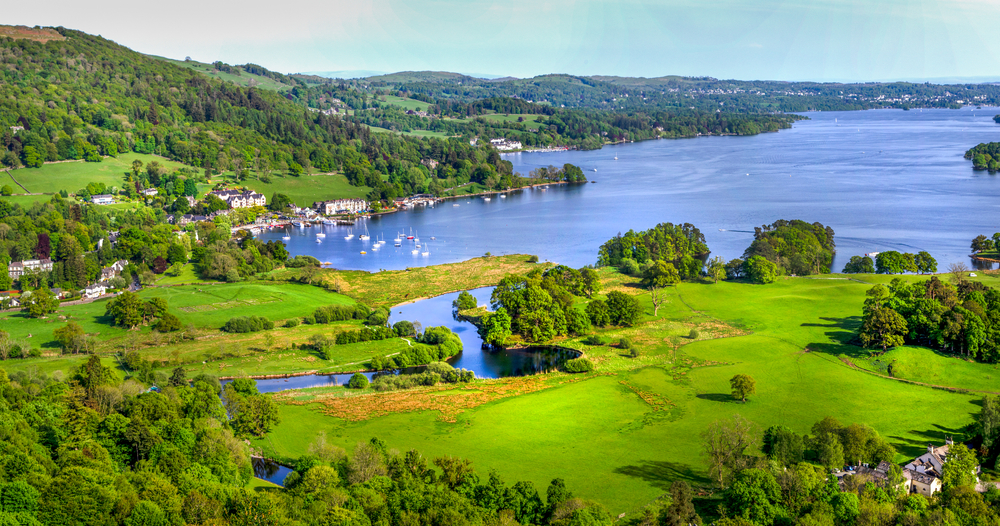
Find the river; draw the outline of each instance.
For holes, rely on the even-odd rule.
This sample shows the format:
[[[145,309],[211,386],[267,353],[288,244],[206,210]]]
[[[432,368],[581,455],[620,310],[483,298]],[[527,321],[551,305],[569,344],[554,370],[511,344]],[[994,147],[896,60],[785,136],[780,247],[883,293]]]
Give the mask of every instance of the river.
[[[287,243],[292,254],[310,254],[339,268],[375,271],[460,261],[485,254],[525,253],[576,267],[596,262],[598,246],[618,232],[650,228],[660,222],[691,223],[700,228],[714,254],[729,259],[740,256],[752,240],[752,228],[779,219],[801,219],[834,227],[839,252],[833,269],[839,271],[851,255],[884,250],[929,251],[943,268],[954,261],[968,261],[970,239],[981,233],[989,236],[1000,229],[990,217],[997,211],[1000,180],[984,172],[974,172],[962,154],[977,143],[1000,140],[1000,126],[991,120],[1000,109],[968,107],[960,110],[875,110],[851,112],[810,112],[790,129],[755,136],[657,140],[605,147],[601,150],[508,154],[517,172],[526,173],[535,167],[571,163],[581,166],[595,185],[551,185],[548,189],[522,190],[502,199],[466,198],[446,201],[436,206],[371,218],[367,223],[373,238],[382,233],[389,242],[381,251],[359,254],[367,245],[356,238],[346,242],[347,227],[325,227],[328,234],[323,243],[315,243],[316,227],[295,231]],[[426,243],[432,235],[428,256],[412,255],[409,243],[398,249],[391,246],[394,235],[413,228]],[[261,235],[264,240],[281,240],[281,230]]]

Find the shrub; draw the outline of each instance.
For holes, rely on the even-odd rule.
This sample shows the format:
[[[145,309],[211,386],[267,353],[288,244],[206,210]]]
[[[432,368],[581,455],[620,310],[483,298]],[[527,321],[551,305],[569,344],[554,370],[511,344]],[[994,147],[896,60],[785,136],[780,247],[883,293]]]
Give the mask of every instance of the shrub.
[[[569,360],[564,363],[564,368],[566,372],[573,373],[581,373],[593,371],[594,367],[588,358],[578,358]]]
[[[688,336],[689,339],[697,339],[699,336],[699,331],[696,329],[692,328],[689,333]]]
[[[641,272],[641,268],[639,264],[635,260],[631,259],[623,259],[618,267],[620,272],[629,275],[634,276],[638,276]]]
[[[415,335],[415,329],[413,323],[405,320],[397,322],[392,326],[398,336],[402,337]]]
[[[226,322],[222,330],[226,332],[235,333],[240,333],[257,332],[263,330],[269,330],[274,328],[274,323],[266,318],[259,316],[242,316],[232,318]]]
[[[355,389],[362,389],[367,388],[369,384],[369,380],[364,374],[360,373],[355,373],[351,378],[347,386],[348,388]]]
[[[303,319],[303,323],[307,325],[311,325],[316,323],[316,322],[313,316],[305,316]]]
[[[478,306],[478,302],[474,296],[467,291],[462,291],[456,300],[454,300],[452,304],[455,309],[459,311],[473,309]]]
[[[585,311],[593,326],[603,327],[611,323],[610,314],[607,303],[603,300],[598,299],[590,302],[586,307]]]
[[[285,321],[285,327],[288,328],[292,328],[297,327],[300,323],[299,319],[297,318],[292,318]]]
[[[634,345],[628,338],[621,338],[618,343],[619,348],[626,350],[632,349]]]
[[[538,263],[539,259],[537,255],[532,255],[528,258],[528,262],[531,263]]]
[[[293,258],[288,260],[285,264],[286,267],[291,268],[299,268],[309,266],[313,266],[317,267],[321,266],[321,262],[317,259],[315,257],[302,255],[298,255]]]
[[[380,307],[370,313],[364,323],[370,326],[376,326],[381,327],[386,325],[390,314],[388,309],[384,307]]]
[[[316,323],[324,324],[339,321],[345,321],[355,319],[367,319],[372,311],[362,304],[354,304],[352,305],[333,305],[316,308],[312,316]]]
[[[618,291],[613,291],[607,294],[607,303],[608,311],[611,323],[621,326],[632,326],[638,321],[641,313],[641,309],[638,300],[631,296]]]
[[[583,343],[594,346],[600,346],[607,345],[611,342],[609,338],[597,335],[591,335],[583,340]]]
[[[162,333],[173,332],[181,329],[181,321],[174,315],[168,312],[164,312],[155,326],[156,330]]]

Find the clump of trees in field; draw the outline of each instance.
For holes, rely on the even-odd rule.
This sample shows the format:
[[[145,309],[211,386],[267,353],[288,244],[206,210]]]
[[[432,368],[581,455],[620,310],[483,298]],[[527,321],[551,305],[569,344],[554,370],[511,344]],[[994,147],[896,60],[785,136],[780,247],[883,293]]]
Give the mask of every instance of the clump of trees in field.
[[[709,252],[704,236],[696,226],[690,224],[676,225],[669,223],[661,223],[651,229],[639,232],[629,231],[625,235],[620,234],[603,244],[599,249],[598,266],[614,266],[624,273],[637,276],[642,274],[644,267],[661,261],[674,267],[677,271],[681,279],[688,279],[698,275],[704,265],[703,260]]]
[[[749,263],[752,258],[758,256],[763,258],[774,265],[779,275],[808,275],[828,272],[835,252],[834,233],[833,229],[820,223],[809,223],[799,220],[779,220],[772,224],[755,228],[754,242],[743,253],[743,260]],[[754,269],[747,268],[750,279],[755,281],[752,275]]]
[[[262,316],[250,315],[252,316],[241,316],[232,318],[226,322],[222,329],[223,331],[233,333],[242,333],[257,332],[266,330],[270,330],[274,328],[274,322]]]
[[[867,291],[863,311],[863,323],[859,330],[859,338],[865,346],[883,352],[890,348],[905,344],[925,345],[941,351],[995,364],[1000,358],[1000,348],[993,334],[1000,329],[1000,323],[991,313],[1000,312],[1000,292],[977,282],[960,279],[956,285],[942,281],[935,276],[929,280],[911,283],[895,277],[888,285],[876,285]]]

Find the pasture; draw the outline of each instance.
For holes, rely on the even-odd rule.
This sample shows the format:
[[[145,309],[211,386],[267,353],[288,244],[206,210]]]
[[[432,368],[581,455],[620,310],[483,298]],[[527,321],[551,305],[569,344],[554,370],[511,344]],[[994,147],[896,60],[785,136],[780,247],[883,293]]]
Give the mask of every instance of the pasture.
[[[841,361],[862,351],[848,344],[858,323],[865,292],[871,284],[830,276],[825,279],[793,278],[764,286],[736,282],[684,283],[669,292],[669,302],[653,317],[648,295],[631,285],[636,280],[602,269],[606,291],[615,289],[637,294],[647,314],[638,327],[600,331],[611,339],[626,336],[639,343],[640,357],[632,358],[614,346],[587,346],[578,337],[560,343],[585,351],[598,367],[593,374],[572,376],[559,373],[531,378],[533,385],[508,396],[489,395],[511,380],[483,381],[467,386],[442,386],[406,391],[405,400],[391,394],[323,394],[322,390],[294,393],[294,402],[281,405],[283,420],[268,439],[255,444],[275,456],[296,457],[304,453],[318,432],[325,431],[328,439],[350,450],[357,442],[377,436],[401,452],[415,447],[427,457],[458,454],[472,460],[480,475],[496,468],[508,483],[526,479],[543,489],[552,478],[563,477],[577,496],[596,499],[616,513],[634,511],[666,492],[672,480],[684,479],[698,486],[710,485],[699,436],[712,422],[739,414],[764,428],[781,423],[799,433],[808,433],[812,424],[826,416],[871,425],[896,447],[900,461],[918,454],[930,442],[941,442],[969,423],[982,395],[930,388],[868,374]],[[728,379],[740,373],[756,378],[757,393],[745,404],[731,398]],[[980,375],[980,386],[994,366],[963,363],[967,376]],[[958,386],[965,377],[941,375],[941,383]],[[868,281],[889,281],[890,277],[864,277]],[[371,415],[366,408],[375,405],[382,411]]]
[[[91,182],[102,183],[109,187],[122,187],[125,174],[131,171],[131,163],[137,159],[146,164],[155,161],[170,170],[182,168],[184,164],[153,155],[134,153],[124,153],[116,157],[105,157],[101,163],[93,163],[81,161],[71,161],[46,164],[38,168],[22,168],[10,171],[11,176],[31,193],[47,192],[52,193],[64,190],[70,193],[74,193],[84,188]],[[16,193],[23,192],[20,187],[10,184]]]
[[[350,185],[345,176],[339,173],[327,174],[303,175],[299,177],[272,175],[268,184],[256,179],[248,179],[237,184],[247,187],[266,196],[269,201],[274,193],[281,193],[287,195],[296,205],[304,207],[311,207],[314,201],[350,198],[365,198],[372,188],[363,186],[359,187]]]
[[[426,111],[431,104],[422,101],[390,95],[378,96],[379,101],[384,103],[401,107],[406,110],[422,111]]]
[[[534,114],[509,114],[493,113],[480,116],[482,119],[489,121],[507,123],[518,123],[518,118],[523,118],[523,122],[519,123],[532,131],[537,131],[542,124],[536,121],[540,118],[546,118],[546,115]]]

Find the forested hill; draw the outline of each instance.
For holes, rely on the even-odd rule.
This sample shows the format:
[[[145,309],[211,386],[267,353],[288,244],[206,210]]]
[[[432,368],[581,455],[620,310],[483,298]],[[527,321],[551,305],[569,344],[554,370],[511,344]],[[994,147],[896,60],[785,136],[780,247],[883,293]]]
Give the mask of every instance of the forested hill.
[[[673,76],[646,78],[601,76],[543,75],[525,79],[480,79],[452,74],[446,75],[429,72],[408,72],[361,79],[354,82],[375,88],[388,87],[426,96],[436,100],[466,101],[499,96],[515,97],[560,107],[628,111],[683,108],[710,111],[750,113],[773,112],[794,112],[814,110],[856,110],[878,108],[957,107],[968,104],[1000,105],[1000,86],[988,84],[937,85],[926,83],[832,83],[720,80],[708,77],[693,78]]]

